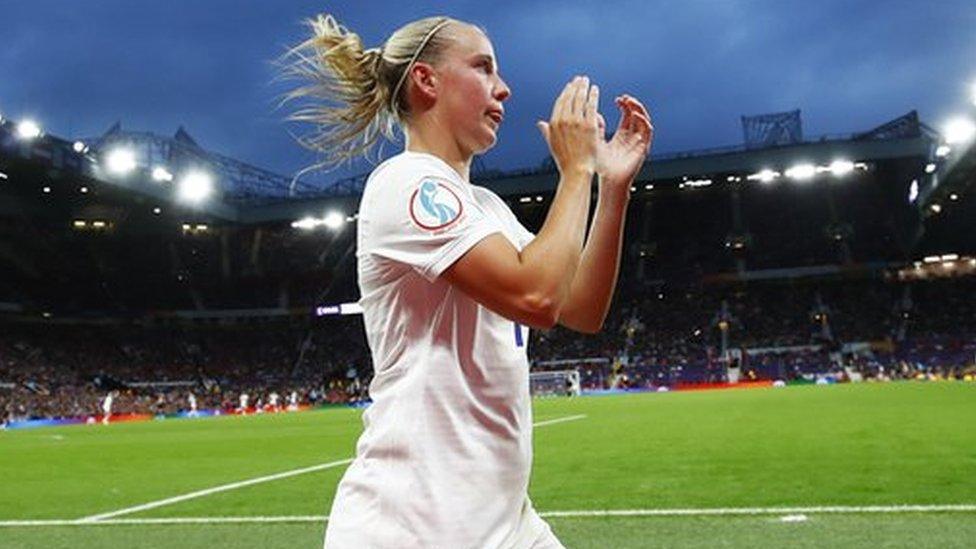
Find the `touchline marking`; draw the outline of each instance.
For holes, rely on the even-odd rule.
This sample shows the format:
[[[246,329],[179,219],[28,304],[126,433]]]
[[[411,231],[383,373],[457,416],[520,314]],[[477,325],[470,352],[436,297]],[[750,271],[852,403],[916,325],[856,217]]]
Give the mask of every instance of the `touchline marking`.
[[[98,522],[120,516],[148,510],[226,491],[327,469],[352,463],[353,458],[345,459],[246,480],[222,485],[160,500],[105,513],[84,517],[76,520],[81,523]],[[585,414],[569,416],[533,423],[534,428],[549,425],[586,418]]]
[[[641,517],[707,516],[726,515],[738,516],[759,515],[823,514],[917,513],[976,512],[976,504],[933,504],[927,505],[850,506],[781,507],[755,508],[643,509],[603,510],[577,510],[541,512],[540,516],[547,518]],[[300,515],[294,516],[189,517],[88,520],[16,520],[0,521],[0,527],[148,525],[210,524],[289,523],[319,523],[329,519],[324,515]]]
[[[122,515],[134,513],[172,504],[213,494],[271,481],[327,469],[351,463],[352,458],[345,459],[260,477],[222,485],[177,496],[105,513],[81,518],[76,520],[81,523],[90,522],[96,522]]]

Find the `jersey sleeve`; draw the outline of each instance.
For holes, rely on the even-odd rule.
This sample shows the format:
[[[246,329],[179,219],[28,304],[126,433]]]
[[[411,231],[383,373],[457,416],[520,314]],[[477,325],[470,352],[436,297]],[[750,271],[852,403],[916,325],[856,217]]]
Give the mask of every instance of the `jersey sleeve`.
[[[368,251],[373,254],[408,265],[429,281],[433,281],[464,254],[486,237],[501,230],[460,181],[436,170],[427,170],[399,177],[395,173],[370,183],[376,184],[368,222]]]

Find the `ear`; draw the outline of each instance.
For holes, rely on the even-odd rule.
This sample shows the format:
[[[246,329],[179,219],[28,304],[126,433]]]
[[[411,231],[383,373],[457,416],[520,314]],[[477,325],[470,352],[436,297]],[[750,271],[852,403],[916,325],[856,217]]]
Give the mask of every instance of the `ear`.
[[[413,84],[413,87],[416,93],[427,102],[432,102],[438,96],[438,85],[439,83],[436,71],[430,64],[421,62],[416,62],[411,68],[409,76]]]

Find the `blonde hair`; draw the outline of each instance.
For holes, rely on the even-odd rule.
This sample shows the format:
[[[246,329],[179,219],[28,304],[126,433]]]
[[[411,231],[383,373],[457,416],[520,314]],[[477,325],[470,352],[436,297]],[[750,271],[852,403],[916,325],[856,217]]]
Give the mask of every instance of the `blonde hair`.
[[[310,99],[314,102],[289,115],[288,120],[313,123],[317,130],[309,135],[297,137],[300,144],[323,155],[322,161],[301,171],[299,175],[316,168],[331,168],[360,156],[368,157],[382,137],[393,141],[397,124],[402,123],[409,114],[406,96],[408,73],[415,62],[436,63],[454,38],[450,33],[441,30],[458,20],[447,17],[430,17],[411,22],[395,31],[381,47],[365,49],[359,36],[338,23],[332,15],[323,14],[305,21],[314,36],[287,51],[278,61],[283,77],[301,80],[304,84],[286,94],[280,104],[299,99]]]

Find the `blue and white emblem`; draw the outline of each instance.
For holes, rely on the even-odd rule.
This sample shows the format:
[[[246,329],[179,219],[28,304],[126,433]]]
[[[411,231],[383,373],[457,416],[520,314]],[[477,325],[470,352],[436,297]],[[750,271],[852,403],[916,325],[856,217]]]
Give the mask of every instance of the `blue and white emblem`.
[[[455,222],[460,216],[463,210],[463,206],[457,194],[444,183],[432,178],[424,178],[411,196],[409,208],[411,218],[416,225],[425,230],[436,230],[444,228]]]

